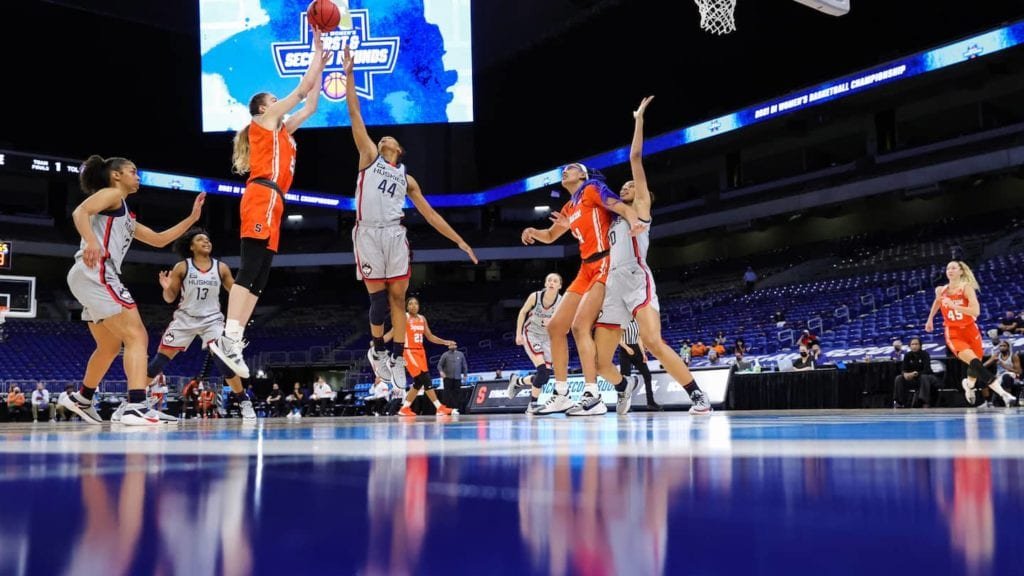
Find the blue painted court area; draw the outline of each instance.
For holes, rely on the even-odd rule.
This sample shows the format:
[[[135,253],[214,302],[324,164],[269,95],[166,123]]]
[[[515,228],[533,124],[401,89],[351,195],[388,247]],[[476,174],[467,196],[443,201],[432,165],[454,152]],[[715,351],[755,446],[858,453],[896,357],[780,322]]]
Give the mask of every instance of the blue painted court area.
[[[0,426],[0,574],[546,574],[1020,574],[1024,515],[1024,415],[1019,411],[829,411],[717,413],[701,419],[677,412],[583,419],[501,416],[414,420],[353,418],[261,421],[249,427],[236,420],[194,421],[155,430],[44,423]]]

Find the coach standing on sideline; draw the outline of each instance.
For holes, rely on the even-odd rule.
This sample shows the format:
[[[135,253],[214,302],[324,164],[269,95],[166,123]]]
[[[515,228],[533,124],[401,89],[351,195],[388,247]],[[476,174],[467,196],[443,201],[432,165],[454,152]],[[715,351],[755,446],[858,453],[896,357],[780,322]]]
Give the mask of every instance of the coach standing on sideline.
[[[438,371],[442,376],[445,395],[444,404],[452,408],[461,408],[461,389],[463,380],[468,378],[468,369],[465,355],[457,349],[455,343],[450,343],[447,351],[440,357],[437,365]]]

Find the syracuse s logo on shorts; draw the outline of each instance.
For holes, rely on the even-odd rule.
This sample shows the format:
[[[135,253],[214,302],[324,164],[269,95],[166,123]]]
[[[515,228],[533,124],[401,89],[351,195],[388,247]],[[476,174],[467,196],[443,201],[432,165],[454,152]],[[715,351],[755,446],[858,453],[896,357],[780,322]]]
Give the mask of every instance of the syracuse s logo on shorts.
[[[257,223],[254,227],[254,232],[259,233],[263,232],[262,231],[262,225],[261,223]]]

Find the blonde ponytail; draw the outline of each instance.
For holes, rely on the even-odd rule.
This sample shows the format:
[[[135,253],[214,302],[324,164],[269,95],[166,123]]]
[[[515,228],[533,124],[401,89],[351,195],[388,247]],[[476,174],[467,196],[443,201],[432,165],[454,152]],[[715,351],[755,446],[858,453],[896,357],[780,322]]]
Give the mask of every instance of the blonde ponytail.
[[[250,170],[250,146],[249,137],[250,125],[246,125],[243,129],[236,133],[233,146],[232,165],[233,172],[240,175],[247,174]]]
[[[962,284],[971,286],[976,292],[980,292],[980,286],[970,267],[965,262],[957,260],[957,262],[962,270],[961,284]]]

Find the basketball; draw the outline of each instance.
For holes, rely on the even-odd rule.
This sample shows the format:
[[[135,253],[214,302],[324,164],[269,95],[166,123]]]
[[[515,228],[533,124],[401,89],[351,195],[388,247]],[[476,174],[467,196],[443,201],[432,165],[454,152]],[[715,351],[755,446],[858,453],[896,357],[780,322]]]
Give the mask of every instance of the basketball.
[[[314,0],[307,6],[307,19],[311,25],[324,32],[328,32],[337,28],[340,22],[341,16],[340,10],[334,2],[330,0]]]
[[[340,99],[345,96],[346,84],[345,85],[346,80],[344,74],[340,72],[332,72],[327,74],[323,81],[323,90],[326,96],[332,99]]]

